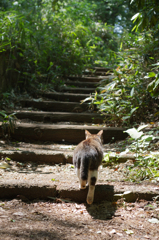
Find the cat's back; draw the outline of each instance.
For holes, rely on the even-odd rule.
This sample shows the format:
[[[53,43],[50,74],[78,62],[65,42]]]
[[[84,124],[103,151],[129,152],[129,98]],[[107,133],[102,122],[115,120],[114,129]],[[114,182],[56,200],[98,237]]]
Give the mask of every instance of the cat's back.
[[[95,152],[102,152],[103,150],[102,151],[102,146],[100,141],[94,137],[89,137],[91,138],[86,138],[88,139],[84,140],[80,143],[79,143],[74,151],[75,155],[78,151],[79,153],[81,152],[93,154]]]
[[[76,166],[74,167],[80,168],[81,161],[84,163],[90,163],[90,169],[97,169],[100,164],[101,164],[103,156],[102,140],[101,136],[102,132],[101,131],[97,134],[87,134],[86,136],[86,140],[84,140],[80,143],[77,146],[74,151],[73,156],[73,164]],[[100,136],[99,134],[100,132]],[[91,159],[91,163],[90,161]]]

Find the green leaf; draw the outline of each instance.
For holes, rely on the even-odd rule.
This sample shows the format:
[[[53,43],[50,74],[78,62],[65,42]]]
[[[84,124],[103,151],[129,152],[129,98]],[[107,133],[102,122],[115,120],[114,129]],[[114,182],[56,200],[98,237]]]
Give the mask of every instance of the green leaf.
[[[54,178],[50,180],[53,181],[57,181],[58,182],[60,180],[55,180]]]
[[[159,62],[158,62],[154,64],[151,65],[154,66],[159,66]]]
[[[140,131],[148,126],[149,125],[142,125],[138,127],[137,131]]]
[[[124,120],[129,119],[131,117],[129,116],[125,116],[121,118]]]
[[[12,219],[9,221],[14,222],[16,221]]]
[[[120,45],[120,51],[122,49],[123,43],[122,41]]]
[[[134,1],[135,0],[131,0],[130,4],[132,4]]]
[[[155,177],[159,177],[159,170],[155,175]]]
[[[143,132],[138,132],[137,129],[133,128],[131,129],[127,129],[129,130],[123,131],[129,134],[131,138],[136,139],[136,140],[140,138],[143,134]]]
[[[88,97],[83,100],[82,99],[80,104],[84,103],[84,102],[92,100],[92,97]]]
[[[132,33],[137,27],[137,25],[135,25],[132,30]]]
[[[157,75],[153,72],[149,72],[148,77],[155,77]]]
[[[132,109],[131,110],[130,114],[132,115],[139,107],[136,107]]]
[[[5,113],[0,111],[0,114],[4,117],[8,116],[5,114]]]
[[[136,13],[131,19],[131,21],[135,20],[134,23],[136,20],[140,15],[140,13]]]
[[[130,95],[132,98],[134,94],[134,89],[135,91],[134,86],[131,90]]]
[[[105,155],[103,161],[105,162],[109,162],[110,159],[109,154],[109,153]]]
[[[147,141],[149,142],[153,140],[153,136],[151,136],[145,135],[147,136],[142,136],[142,140]]]

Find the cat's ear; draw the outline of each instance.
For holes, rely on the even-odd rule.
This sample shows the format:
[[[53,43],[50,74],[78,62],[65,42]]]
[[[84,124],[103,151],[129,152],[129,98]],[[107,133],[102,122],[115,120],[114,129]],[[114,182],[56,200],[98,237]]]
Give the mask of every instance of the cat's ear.
[[[103,135],[103,130],[99,131],[97,134],[101,139],[102,133]]]
[[[91,133],[89,131],[85,130],[85,135],[86,139],[90,137],[91,135]]]
[[[103,130],[102,130],[98,132],[97,135],[100,139],[102,144],[103,144]]]

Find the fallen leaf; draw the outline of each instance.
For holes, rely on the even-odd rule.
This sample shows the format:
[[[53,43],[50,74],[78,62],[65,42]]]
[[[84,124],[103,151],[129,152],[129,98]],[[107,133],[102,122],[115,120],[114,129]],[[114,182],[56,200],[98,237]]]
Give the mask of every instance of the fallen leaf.
[[[147,220],[151,223],[159,223],[159,220],[156,218],[151,218],[153,219],[149,219]]]
[[[76,209],[80,209],[82,207],[80,205],[76,204],[75,203]]]
[[[131,191],[126,191],[122,194],[126,195],[131,193]]]
[[[145,235],[144,238],[149,239],[151,238],[147,235]]]
[[[122,237],[124,235],[121,233],[115,233],[119,236]]]
[[[135,233],[131,230],[126,230],[125,232],[129,235]]]
[[[11,167],[10,166],[9,164],[5,162],[1,162],[0,164],[0,168],[2,169],[6,169]]]
[[[13,214],[13,215],[18,216],[25,216],[26,214],[22,212],[16,212],[14,213]]]
[[[109,232],[111,234],[115,234],[116,232],[116,230],[114,229]]]

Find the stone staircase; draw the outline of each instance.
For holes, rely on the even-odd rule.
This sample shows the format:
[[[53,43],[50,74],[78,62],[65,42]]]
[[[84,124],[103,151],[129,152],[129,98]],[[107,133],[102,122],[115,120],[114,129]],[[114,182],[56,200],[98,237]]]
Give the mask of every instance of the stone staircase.
[[[11,135],[12,138],[19,141],[25,141],[29,142],[40,141],[49,141],[61,143],[77,144],[85,138],[84,130],[87,128],[89,130],[93,133],[95,133],[102,129],[104,130],[104,142],[107,143],[114,139],[114,141],[119,140],[125,139],[127,135],[124,133],[122,128],[113,128],[107,127],[103,124],[103,118],[98,112],[89,111],[87,102],[82,104],[81,105],[81,101],[90,96],[90,94],[94,92],[99,84],[100,80],[107,78],[110,82],[109,77],[112,78],[112,75],[106,75],[108,69],[101,68],[97,68],[95,74],[101,73],[101,70],[104,71],[102,76],[89,76],[88,74],[81,77],[68,77],[72,80],[73,87],[70,86],[70,80],[66,80],[65,84],[63,88],[61,88],[61,92],[39,92],[40,99],[25,100],[21,100],[22,109],[14,111],[18,120],[17,125],[15,131]],[[98,126],[95,126],[91,123],[98,124]],[[91,83],[91,88],[87,86]],[[81,83],[80,87],[76,87]]]
[[[22,99],[20,102],[21,108],[15,110],[17,121],[16,127],[13,134],[11,132],[11,140],[8,144],[4,139],[0,143],[0,156],[2,160],[8,158],[17,163],[18,162],[26,172],[17,170],[15,175],[13,170],[6,170],[6,172],[0,180],[0,194],[1,198],[11,198],[19,195],[23,195],[30,199],[37,198],[45,199],[49,196],[55,197],[68,198],[75,201],[85,201],[87,189],[82,191],[78,189],[78,180],[72,168],[72,154],[76,144],[85,139],[85,128],[92,133],[96,133],[103,128],[104,133],[103,136],[105,144],[114,141],[124,140],[128,135],[123,132],[124,128],[107,127],[103,122],[102,116],[97,112],[90,111],[87,103],[81,104],[81,100],[86,98],[97,89],[100,81],[104,79],[111,81],[114,75],[105,68],[95,68],[93,72],[86,71],[82,77],[68,77],[60,92],[40,92],[38,98],[30,99]],[[123,193],[131,189],[135,194],[128,194],[128,200],[131,195],[131,200],[143,195],[145,190],[136,193],[134,186],[117,184],[111,183],[107,185],[104,184],[104,178],[99,182],[101,183],[96,189],[96,195],[98,195],[98,200],[95,196],[95,201],[106,200],[112,200],[115,194]],[[53,167],[55,164],[64,165],[70,164],[63,170],[60,167],[59,174]],[[45,164],[50,169],[48,175],[45,174],[44,168],[36,171],[41,164]],[[24,166],[31,161],[31,166],[37,163],[36,167],[31,170]],[[154,192],[146,198],[151,198],[158,193]],[[2,139],[2,127],[0,127],[0,136]],[[56,180],[51,181],[51,178]]]

